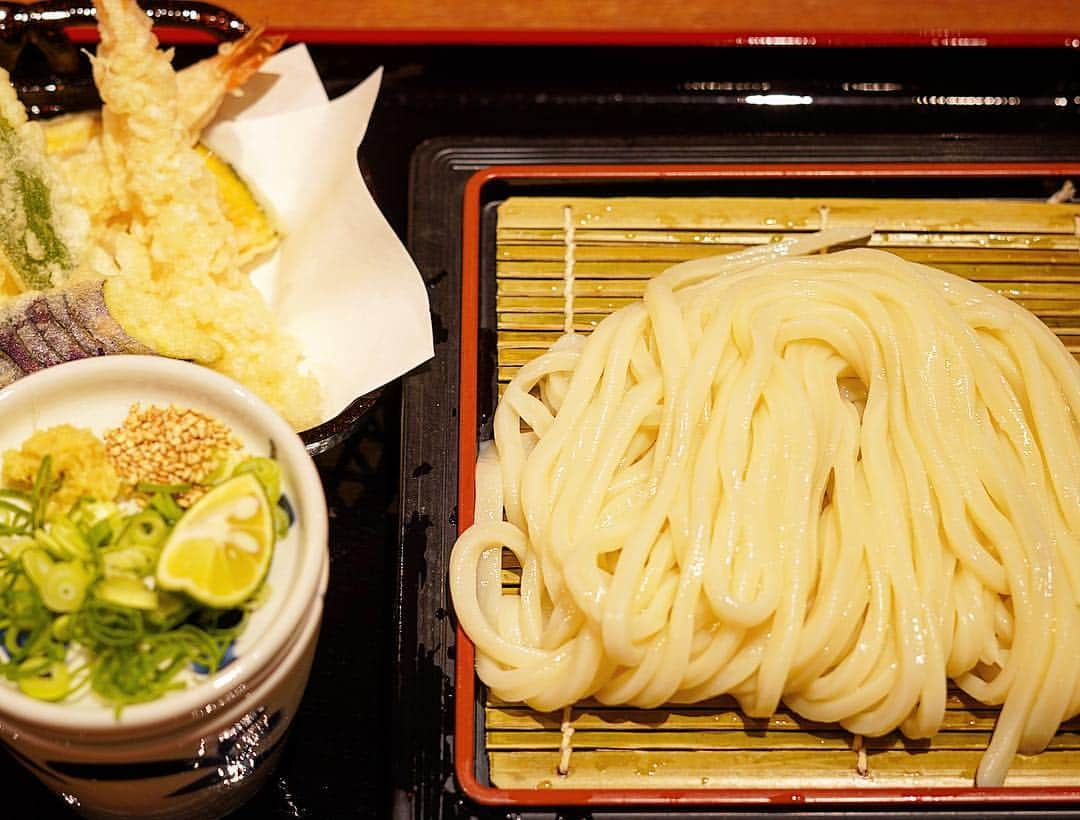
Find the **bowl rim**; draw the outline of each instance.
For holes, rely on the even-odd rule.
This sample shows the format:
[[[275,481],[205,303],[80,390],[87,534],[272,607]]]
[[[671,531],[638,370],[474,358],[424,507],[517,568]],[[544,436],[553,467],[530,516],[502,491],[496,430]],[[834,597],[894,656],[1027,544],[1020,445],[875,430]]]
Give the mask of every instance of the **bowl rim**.
[[[25,376],[0,390],[0,417],[6,412],[14,396],[48,392],[68,382],[81,384],[84,390],[97,382],[108,384],[108,378],[152,380],[156,389],[179,390],[175,403],[184,404],[183,389],[190,386],[194,395],[207,394],[210,400],[227,406],[273,441],[276,457],[288,476],[295,497],[290,499],[302,523],[298,547],[299,573],[290,582],[279,609],[257,641],[217,674],[154,701],[126,706],[118,717],[108,708],[80,711],[66,704],[41,701],[0,685],[0,717],[12,728],[21,723],[68,733],[112,735],[162,731],[175,724],[202,719],[253,687],[271,664],[287,653],[311,607],[325,593],[325,576],[329,561],[327,509],[320,476],[300,436],[269,404],[230,378],[190,362],[145,355],[118,355],[83,359],[56,365]]]

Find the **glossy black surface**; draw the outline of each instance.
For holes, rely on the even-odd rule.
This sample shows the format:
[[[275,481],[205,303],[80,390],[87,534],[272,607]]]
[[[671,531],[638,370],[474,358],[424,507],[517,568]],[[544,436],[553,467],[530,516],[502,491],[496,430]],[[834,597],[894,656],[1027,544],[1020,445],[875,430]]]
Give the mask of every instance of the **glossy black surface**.
[[[442,306],[435,322],[440,359],[407,378],[413,409],[422,408],[433,441],[452,448],[456,396],[453,279],[447,275],[459,244],[457,200],[449,196],[427,203],[421,223],[409,219],[433,182],[423,177],[408,185],[410,159],[423,141],[444,136],[532,140],[539,137],[576,139],[585,151],[588,139],[606,141],[608,156],[648,151],[650,140],[736,138],[749,150],[766,136],[791,151],[826,134],[861,134],[865,158],[890,134],[926,135],[961,152],[968,135],[1009,134],[1011,156],[1040,155],[1041,144],[1076,143],[1080,130],[1080,51],[719,49],[322,47],[312,49],[331,94],[345,91],[379,65],[385,66],[383,89],[361,153],[362,168],[392,225],[431,261],[420,269]],[[385,390],[356,433],[318,459],[331,508],[331,574],[324,624],[309,688],[273,779],[235,818],[389,817],[410,817],[467,816],[472,810],[457,799],[446,777],[447,646],[425,636],[450,634],[451,620],[435,599],[445,593],[441,570],[426,551],[445,548],[434,540],[431,514],[438,510],[440,539],[453,529],[455,479],[447,463],[411,458],[400,476],[401,391],[397,385]],[[74,815],[7,756],[0,753],[0,779],[10,806],[32,804],[37,818],[69,818]],[[16,71],[31,100],[51,101],[40,58],[24,54]],[[503,161],[540,157],[536,150],[506,148]],[[399,480],[411,506],[399,529]],[[796,99],[793,105],[774,105],[762,99],[779,93]],[[189,47],[178,56],[183,63],[206,52]],[[491,153],[462,158],[459,173]],[[553,813],[544,816],[583,817],[586,812]],[[316,149],[301,162],[318,162]],[[404,421],[415,430],[419,416]]]

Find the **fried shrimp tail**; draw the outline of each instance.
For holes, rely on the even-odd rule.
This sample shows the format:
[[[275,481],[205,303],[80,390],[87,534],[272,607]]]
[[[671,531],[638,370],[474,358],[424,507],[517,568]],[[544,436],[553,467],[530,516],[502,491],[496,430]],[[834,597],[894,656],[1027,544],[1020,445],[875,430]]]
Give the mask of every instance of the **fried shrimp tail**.
[[[239,40],[221,44],[216,54],[190,66],[178,73],[180,115],[190,140],[193,144],[218,111],[228,92],[241,86],[285,43],[285,35],[263,35],[264,27],[260,25],[253,28]]]

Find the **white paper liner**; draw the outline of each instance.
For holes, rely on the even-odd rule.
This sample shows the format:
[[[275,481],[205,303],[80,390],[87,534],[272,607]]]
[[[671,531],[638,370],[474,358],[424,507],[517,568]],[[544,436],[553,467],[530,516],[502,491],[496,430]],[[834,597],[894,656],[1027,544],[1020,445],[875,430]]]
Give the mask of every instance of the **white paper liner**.
[[[283,328],[299,340],[307,366],[324,387],[323,422],[332,419],[355,399],[407,372],[434,354],[427,293],[416,266],[376,205],[360,174],[356,156],[378,95],[381,68],[348,93],[329,102],[306,47],[299,44],[272,57],[244,87],[243,96],[228,99],[214,122],[204,132],[202,141],[256,187],[258,195],[274,210],[285,236],[278,250],[252,271],[252,279],[267,299]]]

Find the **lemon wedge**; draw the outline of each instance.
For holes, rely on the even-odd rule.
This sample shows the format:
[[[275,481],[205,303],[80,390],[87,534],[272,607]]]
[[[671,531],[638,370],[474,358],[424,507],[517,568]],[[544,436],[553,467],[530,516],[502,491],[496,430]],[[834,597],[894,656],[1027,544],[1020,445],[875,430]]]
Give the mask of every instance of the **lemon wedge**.
[[[221,608],[238,605],[250,596],[260,584],[270,563],[275,537],[271,506],[258,480],[253,474],[245,473],[223,482],[198,500],[177,523],[163,546],[156,573],[158,587],[183,592],[204,605]]]

